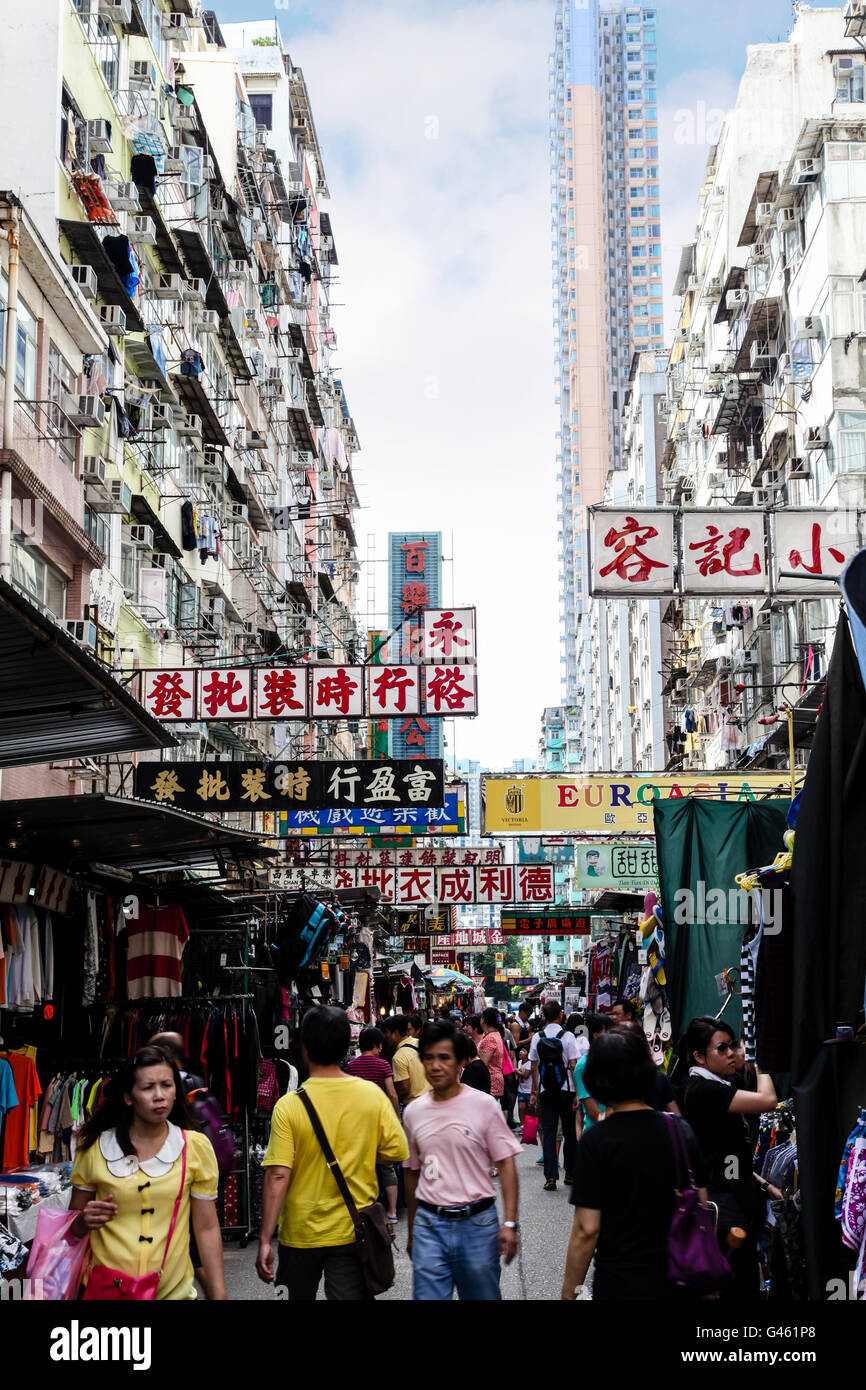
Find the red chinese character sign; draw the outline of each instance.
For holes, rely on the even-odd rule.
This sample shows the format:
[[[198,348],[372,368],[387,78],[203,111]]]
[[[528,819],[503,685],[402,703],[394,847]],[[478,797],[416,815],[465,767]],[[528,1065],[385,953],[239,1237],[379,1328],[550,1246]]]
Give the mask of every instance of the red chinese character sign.
[[[445,610],[432,608],[426,610],[423,616],[424,648],[425,659],[429,662],[441,661],[463,663],[470,663],[476,661],[476,633],[475,610],[470,608]]]
[[[142,703],[151,716],[162,721],[184,720],[191,721],[196,718],[195,695],[196,667],[186,669],[156,670],[144,672],[143,694]]]
[[[199,717],[203,719],[218,720],[222,718],[235,720],[252,718],[251,668],[202,668],[199,673]]]
[[[635,508],[627,511],[612,509],[594,509],[592,513],[592,591],[594,595],[633,598],[643,595],[675,594],[676,555],[675,544],[675,510]]]
[[[424,668],[424,688],[426,714],[448,717],[455,714],[468,715],[477,714],[477,693],[476,670],[474,666],[442,663],[442,665],[429,665]]]
[[[367,668],[368,709],[370,717],[383,716],[414,716],[420,714],[420,667],[408,666],[377,666]]]
[[[766,566],[763,511],[756,509],[735,511],[735,509],[685,509],[682,514],[682,538],[683,578],[685,591],[693,594],[722,595],[729,594],[738,596],[765,592],[769,586]]]
[[[339,667],[327,668],[319,667],[313,672],[312,717],[337,719],[342,718],[361,718],[364,713],[364,667]]]
[[[836,592],[832,584],[821,580],[820,576],[838,576],[844,565],[859,549],[857,516],[854,512],[787,509],[774,514],[774,585],[776,592],[791,594],[816,593],[822,597],[833,598]]]
[[[308,715],[309,707],[307,688],[308,671],[306,667],[270,667],[256,669],[256,713],[258,718],[270,718],[284,720],[303,718]]]

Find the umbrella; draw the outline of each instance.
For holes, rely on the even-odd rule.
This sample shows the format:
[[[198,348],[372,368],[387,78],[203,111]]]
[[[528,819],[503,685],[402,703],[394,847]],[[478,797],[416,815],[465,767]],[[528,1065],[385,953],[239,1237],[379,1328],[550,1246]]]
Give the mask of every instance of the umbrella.
[[[461,984],[467,986],[472,987],[473,983],[471,979],[457,971],[446,967],[441,967],[433,970],[427,977],[432,983],[453,984]]]

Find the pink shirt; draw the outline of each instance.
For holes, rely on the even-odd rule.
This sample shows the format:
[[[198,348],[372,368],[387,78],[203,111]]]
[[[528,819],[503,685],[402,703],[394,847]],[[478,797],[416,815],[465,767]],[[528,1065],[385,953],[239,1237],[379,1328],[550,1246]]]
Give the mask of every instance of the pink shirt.
[[[477,1046],[478,1056],[489,1066],[491,1082],[491,1095],[498,1097],[504,1096],[504,1085],[503,1064],[504,1044],[498,1032],[490,1031],[483,1036]]]
[[[451,1100],[435,1101],[432,1090],[411,1102],[404,1111],[403,1122],[409,1144],[409,1155],[404,1167],[420,1172],[417,1190],[418,1199],[437,1205],[458,1205],[496,1196],[490,1168],[499,1161],[518,1154],[521,1146],[509,1130],[498,1102],[484,1093],[462,1085],[459,1094]]]

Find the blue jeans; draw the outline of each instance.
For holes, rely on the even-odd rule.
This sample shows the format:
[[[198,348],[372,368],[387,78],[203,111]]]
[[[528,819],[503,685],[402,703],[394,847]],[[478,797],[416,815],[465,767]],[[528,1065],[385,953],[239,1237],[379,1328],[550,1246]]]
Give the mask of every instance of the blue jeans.
[[[413,1230],[413,1300],[449,1301],[455,1287],[461,1301],[501,1301],[498,1243],[499,1221],[496,1205],[463,1220],[451,1220],[417,1207]]]

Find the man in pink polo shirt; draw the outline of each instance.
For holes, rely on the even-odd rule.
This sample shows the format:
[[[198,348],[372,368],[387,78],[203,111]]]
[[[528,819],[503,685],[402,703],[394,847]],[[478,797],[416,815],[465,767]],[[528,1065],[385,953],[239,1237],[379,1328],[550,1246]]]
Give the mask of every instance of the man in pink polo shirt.
[[[459,1072],[468,1055],[467,1036],[448,1021],[426,1023],[418,1046],[431,1090],[415,1099],[404,1111],[403,1122],[409,1144],[409,1156],[405,1163],[409,1226],[408,1249],[413,1259],[413,1299],[450,1301],[455,1285],[460,1300],[500,1301],[500,1258],[509,1264],[518,1251],[518,1179],[514,1160],[521,1146],[508,1129],[498,1100],[460,1083]],[[505,1217],[500,1225],[490,1168],[498,1166]]]

